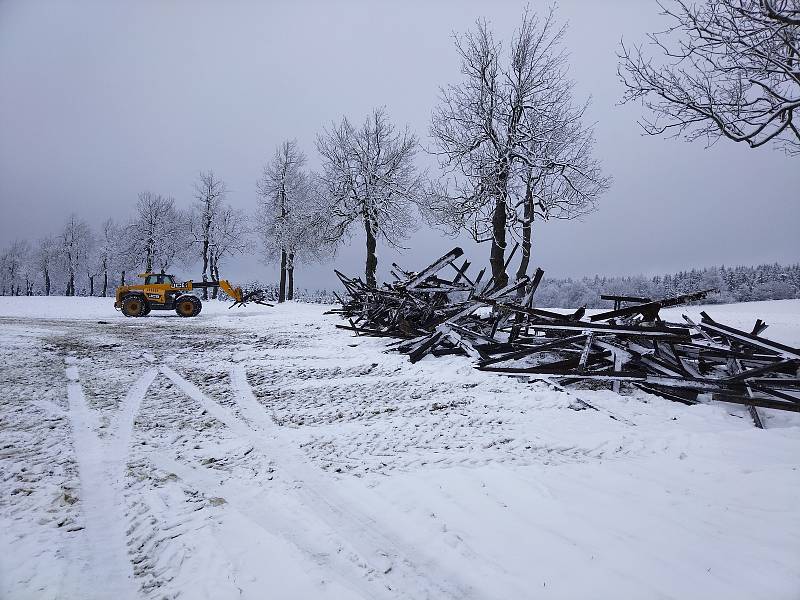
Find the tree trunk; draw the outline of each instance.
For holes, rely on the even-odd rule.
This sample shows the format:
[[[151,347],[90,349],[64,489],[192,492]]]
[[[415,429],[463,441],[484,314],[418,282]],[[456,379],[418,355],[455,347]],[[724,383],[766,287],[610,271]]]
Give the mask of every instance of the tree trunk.
[[[89,292],[89,296],[94,296],[94,275],[90,275],[89,278],[89,285],[90,283]]]
[[[365,215],[364,222],[366,237],[366,282],[369,287],[377,287],[376,280],[376,270],[378,261],[376,255],[376,238],[374,234],[372,225],[367,217]]]
[[[291,301],[294,297],[294,285],[293,274],[294,268],[293,263],[294,257],[294,253],[289,253],[287,261],[287,300]]]
[[[49,275],[49,270],[45,269],[44,273],[45,283],[45,295],[48,296],[50,295],[51,285],[51,283]]]
[[[505,259],[504,255],[506,247],[506,225],[507,219],[505,197],[501,196],[496,199],[492,223],[493,236],[490,257],[490,263],[492,274],[494,287],[498,289],[507,285],[508,281],[508,277],[505,271]]]
[[[69,277],[67,293],[68,296],[74,296],[75,294],[75,277],[73,272],[70,272]]]
[[[108,271],[104,269],[103,277],[102,296],[105,297],[107,296],[108,278]]]
[[[531,185],[527,184],[526,195],[524,203],[523,212],[522,243],[522,255],[516,275],[516,280],[518,281],[527,276],[530,261],[531,251],[531,240],[533,216],[533,197]],[[520,288],[518,295],[524,295],[524,289]]]
[[[215,281],[219,281],[219,271],[217,262],[212,257],[210,269],[211,271],[211,276]],[[212,290],[212,299],[217,299],[219,287],[213,287]]]
[[[281,303],[286,300],[286,276],[287,254],[285,250],[282,250],[281,253],[280,276],[279,289],[279,295],[278,302]]]
[[[207,275],[209,264],[208,256],[209,248],[209,242],[208,235],[209,234],[205,233],[203,243],[203,265],[202,278],[203,282],[207,282]],[[208,301],[208,288],[203,288],[203,299]]]
[[[120,285],[123,286],[127,285],[126,284],[126,272],[127,271],[123,270],[121,272],[121,281]]]

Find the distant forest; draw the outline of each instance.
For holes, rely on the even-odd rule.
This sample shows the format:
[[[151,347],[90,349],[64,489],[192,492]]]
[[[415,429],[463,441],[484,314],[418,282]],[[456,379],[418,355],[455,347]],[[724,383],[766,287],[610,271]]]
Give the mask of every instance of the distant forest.
[[[582,306],[597,308],[612,306],[611,302],[599,299],[601,294],[626,295],[659,299],[711,288],[719,290],[702,303],[723,303],[800,298],[800,264],[784,266],[777,264],[763,264],[757,266],[713,267],[680,272],[666,275],[649,277],[641,276],[612,277],[596,275],[579,279],[551,279],[545,276],[534,298],[535,304],[540,307],[571,308]]]

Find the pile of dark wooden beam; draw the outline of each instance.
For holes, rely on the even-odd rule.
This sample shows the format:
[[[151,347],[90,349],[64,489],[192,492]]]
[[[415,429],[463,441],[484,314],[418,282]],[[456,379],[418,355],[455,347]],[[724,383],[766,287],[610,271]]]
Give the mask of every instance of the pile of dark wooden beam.
[[[658,300],[626,296],[602,296],[615,304],[613,310],[588,315],[583,307],[571,313],[535,308],[533,298],[544,273],[539,268],[533,276],[498,288],[490,277],[484,282],[485,269],[471,279],[468,260],[460,261],[463,251],[457,247],[420,272],[406,271],[393,264],[394,281],[376,289],[336,271],[347,292],[333,311],[348,321],[338,326],[361,335],[401,338],[393,345],[415,362],[428,355],[465,354],[475,359],[477,369],[544,381],[557,386],[589,381],[606,382],[618,391],[623,382],[675,401],[690,404],[712,400],[746,405],[757,427],[763,426],[757,407],[800,412],[800,350],[761,337],[767,325],[759,319],[749,332],[718,323],[703,311],[697,324],[684,314],[682,323],[666,322],[659,317],[660,309],[702,300],[714,289]]]

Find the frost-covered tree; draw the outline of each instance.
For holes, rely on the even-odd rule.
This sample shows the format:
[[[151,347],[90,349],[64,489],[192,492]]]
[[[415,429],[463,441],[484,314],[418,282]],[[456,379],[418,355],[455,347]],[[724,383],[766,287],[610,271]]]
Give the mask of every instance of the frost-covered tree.
[[[622,45],[619,75],[626,87],[624,101],[640,101],[650,114],[640,123],[645,131],[653,136],[665,134],[690,140],[704,138],[709,144],[724,138],[756,148],[771,143],[793,154],[800,154],[800,126],[794,119],[795,113],[800,113],[800,0],[706,0],[697,2],[666,0],[659,5],[669,22],[664,31],[648,35],[652,54],[639,46],[631,48]]]
[[[301,209],[308,201],[308,177],[304,169],[307,158],[299,148],[297,140],[286,140],[279,145],[272,158],[264,168],[261,179],[257,183],[257,190],[259,197],[259,204],[257,213],[258,231],[265,260],[280,259],[280,273],[278,303],[286,301],[287,272],[297,238],[297,234],[302,216]]]
[[[581,116],[585,107],[577,108],[570,104],[572,84],[554,74],[547,93],[549,98],[537,102],[544,122],[529,150],[531,155],[538,155],[541,161],[536,166],[530,161],[522,161],[515,167],[510,189],[510,231],[521,243],[521,257],[516,275],[517,281],[527,276],[531,256],[534,221],[567,220],[578,218],[595,210],[598,198],[609,189],[611,180],[603,175],[599,162],[593,157],[594,139],[592,131],[581,123]]]
[[[509,228],[521,235],[526,246],[521,273],[526,271],[530,253],[530,226],[537,213],[541,218],[578,216],[592,209],[597,198],[609,185],[593,156],[593,131],[581,123],[586,106],[573,103],[572,84],[566,74],[567,62],[563,47],[565,28],[558,25],[552,10],[542,18],[526,11],[506,54],[485,21],[478,21],[474,30],[456,38],[455,42],[461,61],[462,82],[442,87],[439,103],[433,113],[430,131],[434,141],[433,151],[447,175],[446,179],[432,188],[430,214],[453,230],[466,229],[477,242],[491,242],[490,261],[495,286],[504,286],[509,279],[505,271],[505,253]]]
[[[244,254],[250,244],[250,231],[247,217],[244,212],[227,205],[221,208],[215,218],[210,233],[210,242],[208,250],[210,274],[213,280],[220,280],[220,264],[226,257]],[[218,288],[213,288],[213,298],[217,297]]]
[[[87,223],[73,214],[68,219],[57,239],[59,248],[58,258],[65,274],[66,282],[65,295],[70,296],[76,295],[76,289],[75,285],[77,275],[82,272],[89,262],[90,257],[94,244],[94,238],[91,230]]]
[[[97,251],[97,240],[95,239],[89,250],[88,254],[84,263],[84,269],[86,276],[86,280],[88,284],[88,288],[84,288],[84,294],[90,296],[94,296],[95,286],[95,278],[101,274],[101,266]]]
[[[45,296],[50,296],[54,272],[57,268],[58,246],[57,240],[52,236],[48,236],[39,240],[32,255],[32,259],[33,265],[42,279],[42,290]]]
[[[192,208],[189,222],[193,245],[200,247],[202,260],[202,280],[207,282],[211,260],[212,232],[217,224],[227,191],[225,182],[215,176],[212,170],[202,173],[195,185],[195,202]],[[208,289],[204,287],[203,292],[204,299],[208,299]]]
[[[31,295],[31,279],[29,269],[30,246],[26,240],[15,240],[0,253],[0,290],[3,295]]]
[[[109,275],[118,272],[123,272],[130,266],[125,263],[125,257],[122,240],[124,233],[123,228],[112,219],[107,219],[102,224],[98,233],[95,254],[97,274],[102,275],[101,297],[108,296]]]
[[[136,216],[125,229],[126,250],[127,258],[136,265],[143,267],[147,273],[157,269],[166,270],[177,261],[186,257],[189,244],[187,216],[175,207],[174,198],[143,191],[139,196]]]
[[[317,137],[317,148],[322,160],[322,171],[319,175],[320,198],[324,200],[327,219],[326,241],[335,242],[349,234],[356,223],[364,228],[366,240],[366,283],[375,287],[377,262],[376,246],[379,238],[397,248],[406,235],[415,225],[415,205],[420,202],[423,190],[422,179],[414,164],[418,141],[407,127],[399,131],[392,125],[384,108],[376,108],[358,128],[345,118]]]
[[[296,140],[287,140],[280,144],[271,160],[265,167],[262,177],[257,184],[259,204],[256,216],[257,230],[264,258],[268,261],[280,259],[280,277],[278,302],[294,299],[294,268],[297,263],[317,260],[323,255],[323,215],[320,210],[320,203],[316,202],[315,181],[305,170],[306,156],[299,148]]]

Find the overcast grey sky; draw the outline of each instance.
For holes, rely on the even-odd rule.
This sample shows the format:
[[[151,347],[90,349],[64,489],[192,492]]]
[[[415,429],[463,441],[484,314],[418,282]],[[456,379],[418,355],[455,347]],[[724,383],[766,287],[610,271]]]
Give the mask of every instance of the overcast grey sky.
[[[0,247],[16,237],[34,238],[57,229],[73,210],[96,226],[108,216],[123,220],[134,211],[138,192],[148,190],[174,196],[180,206],[188,206],[199,170],[213,169],[229,184],[229,203],[251,212],[256,204],[255,183],[265,162],[281,139],[296,137],[315,166],[314,137],[321,128],[345,115],[359,121],[374,106],[385,105],[395,123],[407,124],[425,141],[439,86],[459,79],[458,62],[450,36],[485,16],[500,39],[509,40],[526,3],[517,1],[167,2],[57,2],[0,0]],[[724,141],[713,147],[642,136],[636,122],[639,106],[616,106],[622,91],[616,76],[616,51],[621,37],[632,42],[663,25],[654,0],[560,1],[559,17],[569,22],[567,42],[579,96],[593,96],[589,119],[596,121],[597,152],[615,183],[596,213],[579,222],[549,222],[536,228],[533,261],[553,277],[592,274],[649,274],[707,265],[800,261],[800,162],[771,149],[752,150]],[[475,261],[487,262],[489,250],[421,228],[408,242],[409,250],[399,256],[382,249],[378,274],[394,259],[413,269],[460,242]],[[332,264],[297,270],[299,287],[333,287]],[[363,271],[363,240],[357,235],[335,260],[336,267],[351,272]],[[249,257],[226,270],[233,277],[274,277],[274,270]],[[549,3],[531,1],[533,10],[545,10]]]

